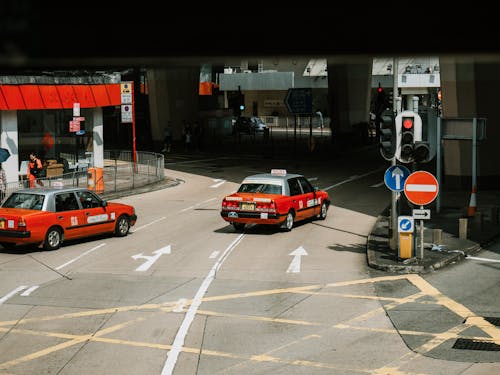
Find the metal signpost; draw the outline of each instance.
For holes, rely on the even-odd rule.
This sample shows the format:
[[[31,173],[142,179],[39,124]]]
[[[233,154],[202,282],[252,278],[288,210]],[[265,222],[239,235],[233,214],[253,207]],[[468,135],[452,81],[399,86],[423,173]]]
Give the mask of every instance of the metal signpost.
[[[437,179],[430,173],[426,171],[418,171],[411,174],[406,180],[404,186],[404,192],[408,200],[412,203],[420,206],[420,210],[415,210],[418,218],[420,219],[420,250],[418,258],[423,259],[424,247],[424,228],[423,221],[427,215],[427,210],[424,210],[424,205],[429,204],[437,197],[439,190],[439,185]],[[430,212],[429,210],[427,219],[430,218]],[[415,218],[415,211],[413,216]]]

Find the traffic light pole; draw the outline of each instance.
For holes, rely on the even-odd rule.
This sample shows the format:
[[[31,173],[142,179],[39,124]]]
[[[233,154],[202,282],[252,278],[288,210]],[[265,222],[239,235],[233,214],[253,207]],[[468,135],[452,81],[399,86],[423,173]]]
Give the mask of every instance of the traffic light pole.
[[[389,246],[391,250],[397,250],[398,246],[397,213],[397,206],[398,192],[392,191],[391,198],[390,231],[390,235]],[[398,65],[398,58],[394,56],[393,61],[393,91],[392,95],[393,99],[393,112],[397,115],[399,110],[398,101],[399,96],[398,89],[398,74],[399,70]],[[395,154],[391,161],[391,166],[395,166],[397,164]]]

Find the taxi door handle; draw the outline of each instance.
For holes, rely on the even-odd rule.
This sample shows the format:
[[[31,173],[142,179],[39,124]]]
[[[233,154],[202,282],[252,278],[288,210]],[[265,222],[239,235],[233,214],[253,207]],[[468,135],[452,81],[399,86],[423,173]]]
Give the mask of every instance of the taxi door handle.
[[[65,217],[61,216],[58,216],[58,219],[63,219]]]
[[[86,212],[85,215],[88,216],[91,214],[88,212]]]

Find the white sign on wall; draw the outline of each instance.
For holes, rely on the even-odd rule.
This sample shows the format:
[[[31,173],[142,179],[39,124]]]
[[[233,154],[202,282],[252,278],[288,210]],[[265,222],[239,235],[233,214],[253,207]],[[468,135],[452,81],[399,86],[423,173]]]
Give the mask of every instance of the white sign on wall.
[[[121,107],[121,122],[124,123],[132,123],[132,105],[130,104],[122,104]]]

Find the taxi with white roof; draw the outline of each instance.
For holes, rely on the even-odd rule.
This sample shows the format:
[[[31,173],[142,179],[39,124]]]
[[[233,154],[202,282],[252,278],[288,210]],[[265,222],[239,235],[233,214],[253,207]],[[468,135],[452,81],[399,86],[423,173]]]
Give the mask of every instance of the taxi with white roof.
[[[232,224],[237,231],[243,231],[246,224],[255,224],[274,225],[289,232],[297,222],[312,218],[322,220],[326,218],[331,201],[328,193],[313,186],[307,178],[300,174],[291,174],[283,169],[272,169],[270,173],[257,174],[245,177],[236,192],[223,198],[220,214],[223,220]]]

